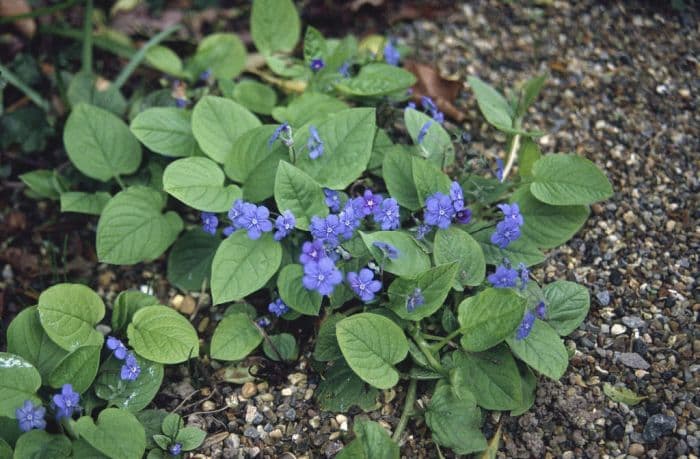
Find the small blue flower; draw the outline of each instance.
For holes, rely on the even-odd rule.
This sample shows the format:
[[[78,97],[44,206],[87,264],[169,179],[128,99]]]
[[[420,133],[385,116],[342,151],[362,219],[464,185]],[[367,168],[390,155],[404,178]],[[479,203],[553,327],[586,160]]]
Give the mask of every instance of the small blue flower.
[[[503,212],[504,216],[504,220],[508,221],[512,221],[519,226],[523,225],[524,221],[523,217],[520,213],[518,203],[513,203],[511,204],[499,204],[497,207]]]
[[[114,356],[119,360],[124,360],[129,352],[123,342],[113,336],[109,336],[106,342],[107,348],[113,351]]]
[[[488,276],[488,280],[494,287],[499,288],[510,288],[516,286],[516,281],[518,277],[518,272],[514,269],[508,268],[500,264],[496,269],[495,273]]]
[[[188,103],[189,102],[185,99],[181,98],[175,98],[175,104],[177,108],[179,108],[183,109],[187,107]]]
[[[273,226],[271,221],[269,219],[269,210],[264,206],[257,206],[251,203],[244,203],[242,214],[237,220],[240,227],[247,230],[249,239],[256,240],[260,238],[263,232],[268,232],[272,231]]]
[[[232,226],[227,226],[222,230],[222,234],[227,237],[234,233],[236,230],[237,229]]]
[[[305,288],[309,290],[316,290],[319,294],[328,296],[332,293],[336,285],[340,284],[343,279],[342,273],[337,268],[332,260],[328,257],[324,257],[318,262],[310,262],[304,265],[304,275],[302,279],[302,283]]]
[[[287,142],[285,141],[289,136],[290,127],[288,123],[284,122],[277,127],[267,142],[268,148],[271,148],[275,141],[282,136],[282,140],[285,144],[285,145],[289,146]]]
[[[423,240],[428,233],[430,232],[431,228],[429,225],[425,224],[420,224],[416,229],[416,239],[419,240]]]
[[[467,208],[464,208],[458,211],[457,211],[454,218],[457,223],[462,224],[467,224],[471,221],[472,214],[471,210]]]
[[[522,340],[528,337],[534,325],[536,318],[534,314],[531,311],[527,310],[524,315],[522,321],[518,327],[516,331],[516,340]]]
[[[448,228],[455,213],[450,197],[440,192],[437,192],[426,199],[425,218],[425,222],[430,225],[443,229]]]
[[[38,429],[43,430],[46,426],[45,416],[46,410],[42,405],[34,405],[31,400],[25,400],[23,406],[15,410],[15,414],[20,428],[23,432],[27,432],[33,429]]]
[[[80,409],[79,405],[80,397],[78,393],[74,391],[71,384],[63,384],[60,394],[56,394],[51,398],[56,408],[56,415],[58,419],[65,417],[70,417],[76,411]]]
[[[212,74],[212,70],[210,69],[208,69],[200,73],[199,78],[200,81],[202,81],[206,82],[210,78]]]
[[[268,311],[278,317],[282,316],[289,311],[289,307],[279,298],[268,305]]]
[[[204,231],[212,235],[216,234],[216,231],[218,227],[218,219],[216,215],[212,213],[208,212],[202,212],[201,214],[202,226]]]
[[[421,96],[421,103],[424,108],[430,112],[433,119],[441,125],[444,121],[444,114],[439,110],[437,106],[431,98],[426,96]]]
[[[392,245],[388,243],[381,241],[375,241],[372,246],[379,248],[386,257],[390,259],[394,259],[398,258],[400,254],[398,249]]]
[[[351,76],[350,71],[350,65],[351,65],[349,61],[345,61],[338,70],[338,74],[339,72],[344,78],[348,78]]]
[[[460,184],[456,181],[452,181],[450,188],[450,198],[452,199],[452,203],[455,211],[461,211],[464,207],[464,198],[463,191]]]
[[[379,209],[381,205],[384,197],[380,194],[374,194],[371,189],[366,189],[364,192],[362,197],[358,198],[358,204],[361,204],[361,215],[367,216],[374,213]]]
[[[361,223],[361,219],[355,214],[355,211],[352,205],[347,205],[338,215],[340,226],[339,232],[345,240],[351,239],[353,235],[355,230],[359,227]]]
[[[546,305],[543,301],[540,301],[537,305],[535,309],[535,313],[539,319],[545,319],[547,310]]]
[[[316,216],[312,216],[310,227],[309,229],[313,237],[323,242],[330,247],[336,247],[339,243],[339,237],[342,231],[339,219],[337,215],[331,214],[324,218]]]
[[[322,155],[324,151],[324,144],[320,137],[318,132],[315,126],[309,125],[309,131],[310,135],[307,142],[307,147],[309,151],[309,157],[312,159],[316,159]]]
[[[375,222],[381,225],[381,230],[389,230],[398,229],[400,225],[400,216],[398,202],[393,198],[389,198],[382,201],[381,205],[381,209],[375,211],[373,215]]]
[[[332,212],[338,212],[340,209],[340,196],[338,191],[327,188],[322,188],[325,196],[325,202],[326,204]]]
[[[407,297],[406,306],[407,312],[412,313],[416,308],[421,306],[425,303],[425,299],[420,288],[415,288],[411,294]]]
[[[512,242],[518,239],[521,234],[519,226],[512,220],[504,220],[497,223],[496,230],[492,235],[490,239],[492,243],[502,248],[507,247]]]
[[[126,358],[124,363],[121,368],[120,379],[124,381],[133,381],[137,379],[141,371],[141,369],[133,353],[129,353]]]
[[[182,444],[178,442],[172,444],[168,447],[168,451],[170,455],[175,456],[181,454],[182,448]]]
[[[234,203],[231,209],[229,210],[227,215],[233,226],[233,231],[232,232],[236,230],[241,228],[239,223],[239,219],[243,214],[243,210],[246,203],[242,199],[237,199]],[[226,231],[224,229],[224,234]]]
[[[296,220],[291,210],[285,210],[281,215],[276,218],[275,225],[276,231],[273,236],[275,240],[279,241],[289,235],[294,228],[296,224]]]
[[[418,144],[422,144],[423,141],[429,130],[429,129],[433,123],[433,120],[428,120],[428,121],[424,123],[420,129],[416,140]]]
[[[504,178],[503,176],[504,172],[504,165],[503,161],[499,158],[497,158],[496,161],[497,165],[496,176],[499,182],[503,182]]]
[[[394,39],[389,39],[386,43],[383,50],[384,59],[387,64],[395,66],[398,66],[400,59],[400,51],[396,48]]]
[[[353,272],[349,272],[347,275],[347,281],[352,290],[359,296],[362,301],[367,302],[371,301],[375,298],[375,294],[381,289],[382,285],[381,281],[374,279],[374,272],[366,268],[362,268],[359,273]]]
[[[268,327],[271,323],[269,319],[266,317],[260,317],[256,322],[259,327],[264,328]]]
[[[325,248],[323,243],[320,239],[316,239],[311,242],[304,242],[302,246],[302,252],[299,259],[301,264],[304,265],[310,262],[318,262],[322,258],[327,256]]]
[[[413,102],[408,102],[405,108],[405,110],[411,109],[415,110],[416,108],[416,104]]]
[[[316,58],[311,60],[310,64],[310,68],[313,72],[317,72],[323,68],[325,67],[325,63],[323,59],[319,58]]]
[[[520,273],[519,275],[521,283],[520,288],[520,290],[524,290],[527,286],[529,279],[529,275],[530,273],[524,263],[519,263],[518,268]]]

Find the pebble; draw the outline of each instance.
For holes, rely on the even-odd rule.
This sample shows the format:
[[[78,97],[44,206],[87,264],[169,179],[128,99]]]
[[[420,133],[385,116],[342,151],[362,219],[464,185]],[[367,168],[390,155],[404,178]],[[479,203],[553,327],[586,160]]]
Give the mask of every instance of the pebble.
[[[674,417],[661,414],[656,414],[648,418],[643,431],[642,436],[646,442],[654,442],[663,436],[672,433],[676,427],[677,423]]]
[[[634,352],[620,352],[615,354],[616,359],[626,366],[631,368],[638,369],[646,370],[651,366],[643,357],[638,354]]]
[[[256,406],[252,404],[248,404],[246,408],[246,412],[244,418],[246,423],[251,424],[258,414],[258,410]]]
[[[281,390],[281,395],[285,397],[288,397],[292,395],[293,393],[293,388],[286,387]]]
[[[256,427],[252,427],[254,426],[250,426],[245,429],[245,430],[243,434],[244,436],[255,439],[259,438],[260,434]]]
[[[213,401],[209,400],[202,402],[202,410],[205,411],[213,411],[215,408],[216,410],[216,405]]]
[[[643,445],[639,443],[633,443],[629,445],[628,454],[634,457],[642,457],[645,452],[645,449]]]
[[[620,324],[614,324],[611,328],[611,332],[613,336],[621,335],[622,334],[626,332],[626,327]]]
[[[229,448],[236,449],[240,447],[240,437],[234,433],[230,433],[228,437],[224,440],[224,446]]]
[[[596,293],[596,297],[598,301],[601,306],[608,306],[610,303],[610,294],[607,290],[603,290]]]
[[[285,418],[290,421],[294,421],[297,417],[297,414],[294,408],[289,408],[284,414]]]
[[[249,399],[253,397],[257,394],[257,389],[256,385],[252,382],[247,382],[242,386],[241,391],[241,396],[247,399]]]
[[[628,327],[634,329],[640,329],[646,327],[646,322],[638,316],[624,316],[621,321]]]

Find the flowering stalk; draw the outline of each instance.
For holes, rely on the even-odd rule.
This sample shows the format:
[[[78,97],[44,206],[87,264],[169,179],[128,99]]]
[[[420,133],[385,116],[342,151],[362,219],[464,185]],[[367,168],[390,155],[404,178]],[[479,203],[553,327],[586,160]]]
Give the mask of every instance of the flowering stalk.
[[[405,429],[410,418],[414,411],[413,407],[416,397],[417,379],[411,377],[404,402],[404,405],[401,417],[392,438],[395,442],[399,441],[402,434]]]
[[[511,146],[506,164],[503,173],[503,181],[505,181],[508,175],[514,164],[520,145],[521,135],[517,134],[512,138]],[[514,129],[520,129],[521,125],[521,120],[517,118],[514,122]]]

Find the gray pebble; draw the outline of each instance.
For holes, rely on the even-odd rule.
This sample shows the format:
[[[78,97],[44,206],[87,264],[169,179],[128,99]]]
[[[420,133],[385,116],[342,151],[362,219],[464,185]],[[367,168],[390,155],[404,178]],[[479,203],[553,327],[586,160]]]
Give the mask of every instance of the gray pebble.
[[[661,414],[655,414],[648,419],[645,425],[642,435],[643,439],[647,442],[654,442],[662,436],[672,433],[676,427],[677,423],[674,417]]]
[[[264,418],[262,414],[258,412],[259,413],[256,413],[252,420],[252,424],[257,425],[262,423],[264,419]]]
[[[609,305],[610,301],[610,294],[607,290],[603,290],[596,293],[596,297],[601,306],[605,306]]]
[[[244,432],[244,436],[251,438],[256,439],[260,436],[260,434],[256,428],[252,426],[250,426],[246,428]]]
[[[646,322],[639,317],[637,316],[624,316],[622,319],[623,324],[630,328],[637,329],[645,328],[646,326]]]
[[[631,368],[638,369],[646,370],[651,366],[643,357],[636,353],[632,352],[619,352],[615,354],[615,359],[622,363],[624,365]]]
[[[235,449],[239,448],[240,446],[240,440],[239,436],[233,433],[231,433],[224,441],[224,447]]]
[[[290,408],[285,412],[285,416],[287,420],[293,421],[296,419],[297,415],[296,411],[292,408]]]

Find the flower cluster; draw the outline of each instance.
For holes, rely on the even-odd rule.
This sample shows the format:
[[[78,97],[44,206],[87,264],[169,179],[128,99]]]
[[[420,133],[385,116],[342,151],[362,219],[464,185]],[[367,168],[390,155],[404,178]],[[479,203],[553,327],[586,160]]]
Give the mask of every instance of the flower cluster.
[[[31,400],[25,400],[22,406],[14,411],[20,430],[27,432],[33,429],[38,429],[42,430],[46,428],[46,422],[45,417],[47,409],[40,404],[36,404]],[[73,388],[71,384],[64,384],[59,392],[53,395],[51,402],[51,406],[55,414],[57,420],[71,416],[76,412],[80,412],[80,396]]]
[[[489,275],[487,279],[495,288],[515,288],[520,280],[520,290],[525,290],[529,280],[529,271],[523,262],[519,264],[517,270],[512,268],[509,261],[506,258],[503,263],[497,267],[495,272]]]
[[[505,248],[512,242],[516,240],[520,237],[521,233],[520,229],[524,222],[523,216],[520,213],[519,207],[517,203],[511,204],[502,204],[498,205],[499,209],[503,212],[504,218],[496,226],[496,230],[491,237],[491,242],[501,248]]]
[[[439,192],[429,196],[426,200],[426,206],[424,214],[425,218],[425,223],[431,226],[435,226],[441,229],[445,229],[449,227],[453,221],[462,224],[467,224],[471,219],[471,211],[465,207],[465,203],[462,189],[458,182],[453,181],[451,185],[449,195]]]
[[[277,317],[279,317],[283,315],[289,311],[289,307],[279,298],[272,302],[268,306],[268,311]]]
[[[141,369],[133,353],[129,352],[123,342],[114,337],[111,336],[107,338],[107,348],[113,351],[113,354],[116,359],[124,361],[120,373],[120,379],[124,381],[133,381],[137,379],[140,374]]]
[[[438,108],[434,101],[430,97],[426,96],[421,96],[421,104],[426,111],[430,112],[431,116],[437,123],[442,124],[444,123],[444,115]]]
[[[310,68],[314,73],[319,71],[325,67],[325,63],[323,59],[321,58],[316,58],[312,59],[309,65]]]

